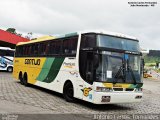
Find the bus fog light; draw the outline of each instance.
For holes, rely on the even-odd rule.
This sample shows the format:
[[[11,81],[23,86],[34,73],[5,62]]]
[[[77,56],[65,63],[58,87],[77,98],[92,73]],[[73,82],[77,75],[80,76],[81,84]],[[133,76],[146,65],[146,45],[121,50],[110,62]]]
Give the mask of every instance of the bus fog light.
[[[110,102],[111,97],[109,96],[102,96],[102,98],[101,102]]]

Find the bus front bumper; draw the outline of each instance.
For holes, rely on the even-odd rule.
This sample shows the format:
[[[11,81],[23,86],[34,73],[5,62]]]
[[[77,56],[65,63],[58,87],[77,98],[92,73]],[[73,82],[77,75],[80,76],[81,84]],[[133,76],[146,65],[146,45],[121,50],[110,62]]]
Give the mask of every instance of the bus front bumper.
[[[122,103],[127,103],[140,102],[142,99],[143,93],[141,92],[94,92],[94,98],[93,103],[96,104],[107,104]]]

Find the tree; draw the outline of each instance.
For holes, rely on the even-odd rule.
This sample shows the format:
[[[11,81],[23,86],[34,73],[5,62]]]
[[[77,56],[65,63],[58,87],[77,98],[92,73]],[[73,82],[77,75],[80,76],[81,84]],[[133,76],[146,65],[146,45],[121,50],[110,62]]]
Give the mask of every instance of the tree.
[[[26,34],[28,35],[24,36],[26,37],[24,38],[31,39],[33,34],[34,33],[30,32]]]
[[[14,28],[9,28],[5,31],[7,31],[13,34],[17,34],[16,31],[16,29]]]
[[[20,33],[17,33],[15,28],[8,28],[6,31],[16,35],[19,36],[23,37],[24,36]],[[26,34],[28,35],[25,36],[25,38],[30,39],[32,38],[32,34],[34,33],[30,32]]]

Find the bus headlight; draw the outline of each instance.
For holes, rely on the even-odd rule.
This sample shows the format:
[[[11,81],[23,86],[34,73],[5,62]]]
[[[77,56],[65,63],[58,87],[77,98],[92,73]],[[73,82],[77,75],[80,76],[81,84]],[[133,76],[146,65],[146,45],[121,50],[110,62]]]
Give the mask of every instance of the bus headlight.
[[[135,92],[142,92],[143,89],[141,88],[137,88],[136,87]]]
[[[113,91],[112,88],[102,87],[96,87],[96,91],[99,92],[112,92]]]

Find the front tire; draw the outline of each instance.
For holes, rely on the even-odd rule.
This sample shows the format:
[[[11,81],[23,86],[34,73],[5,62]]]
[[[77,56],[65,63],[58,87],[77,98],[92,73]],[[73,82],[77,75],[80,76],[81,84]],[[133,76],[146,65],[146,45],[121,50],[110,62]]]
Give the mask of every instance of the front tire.
[[[66,101],[69,102],[73,102],[74,100],[74,95],[73,97],[74,93],[73,87],[72,83],[68,82],[64,85],[63,94],[63,95]]]

